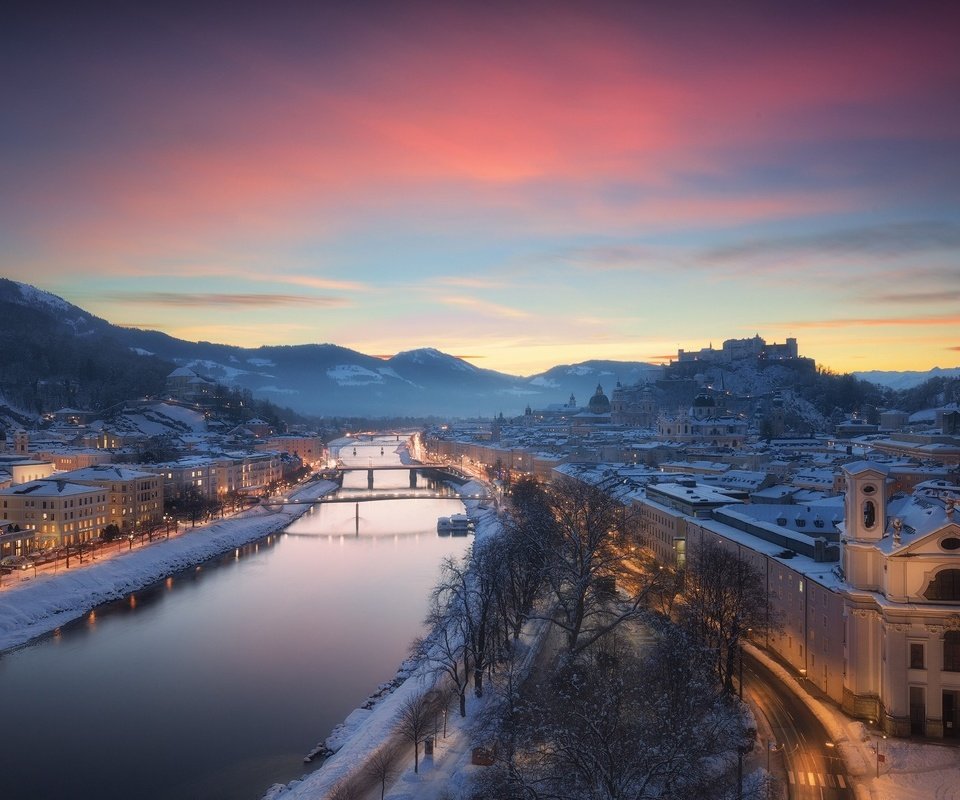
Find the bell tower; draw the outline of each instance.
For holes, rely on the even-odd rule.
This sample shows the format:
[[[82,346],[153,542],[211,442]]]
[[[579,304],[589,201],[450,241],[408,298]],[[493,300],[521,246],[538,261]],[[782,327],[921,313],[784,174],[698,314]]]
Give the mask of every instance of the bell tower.
[[[844,466],[846,481],[845,510],[845,532],[848,539],[866,542],[875,542],[882,539],[886,526],[886,484],[888,473],[887,468],[875,463],[862,461]]]

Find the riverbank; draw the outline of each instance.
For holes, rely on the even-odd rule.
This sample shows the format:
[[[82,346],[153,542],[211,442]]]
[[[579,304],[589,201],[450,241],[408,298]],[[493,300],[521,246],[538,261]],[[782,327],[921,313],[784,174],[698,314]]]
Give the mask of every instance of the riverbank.
[[[259,506],[235,516],[199,526],[174,539],[158,541],[144,548],[67,572],[43,575],[5,591],[0,596],[0,652],[15,648],[83,616],[101,604],[120,599],[177,572],[189,568],[283,529],[309,509],[309,503],[298,503],[269,509]],[[305,500],[319,497],[337,489],[337,484],[329,481],[315,481],[298,488],[288,496],[290,500]]]
[[[402,785],[410,782],[405,756],[409,754],[395,734],[396,718],[405,701],[430,691],[443,681],[444,676],[422,663],[407,661],[399,668],[396,680],[381,686],[339,724],[314,752],[325,750],[332,753],[316,772],[287,784],[274,784],[262,800],[312,800],[327,797],[334,787],[345,781],[370,782],[364,770],[375,755],[389,755],[392,760],[398,751],[404,754],[397,781]],[[416,777],[417,783],[429,782],[435,790],[430,794],[438,797],[449,782],[463,780],[471,771],[469,752],[470,731],[480,712],[496,697],[491,688],[484,698],[478,699],[468,694],[468,718],[462,721],[454,711],[447,715],[449,738],[445,737],[442,745],[437,741],[435,757],[424,760]],[[456,487],[468,514],[477,521],[475,540],[497,535],[502,530],[499,515],[476,496],[485,495],[488,487],[480,481],[473,480]],[[522,647],[535,653],[545,626],[534,626],[535,632],[524,632]],[[449,753],[443,774],[434,767],[440,761],[441,752]]]

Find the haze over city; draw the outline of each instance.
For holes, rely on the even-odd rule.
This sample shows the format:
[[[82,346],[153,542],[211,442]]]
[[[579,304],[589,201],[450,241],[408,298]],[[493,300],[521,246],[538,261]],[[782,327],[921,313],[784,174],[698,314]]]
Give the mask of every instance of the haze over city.
[[[957,6],[949,3],[749,4],[485,4],[481,7],[368,3],[363,5],[213,9],[155,7],[77,8],[51,16],[25,7],[5,20],[0,65],[7,78],[0,166],[0,274],[39,286],[118,324],[157,329],[182,338],[245,345],[333,342],[374,355],[431,345],[481,366],[521,374],[591,358],[659,361],[728,337],[801,338],[805,353],[835,371],[948,367],[960,362],[960,189]]]

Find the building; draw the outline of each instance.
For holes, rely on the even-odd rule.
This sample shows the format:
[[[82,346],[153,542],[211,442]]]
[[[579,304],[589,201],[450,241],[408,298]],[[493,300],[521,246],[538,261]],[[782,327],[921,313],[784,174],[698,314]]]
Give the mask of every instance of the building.
[[[299,435],[270,436],[261,444],[256,445],[258,450],[283,452],[298,456],[305,466],[319,467],[325,464],[327,453],[323,439],[317,436]]]
[[[717,403],[715,398],[707,394],[700,394],[694,400],[692,407],[682,410],[674,416],[663,414],[657,419],[657,440],[703,444],[715,447],[737,448],[745,443],[748,433],[748,422],[744,418],[728,414]]]
[[[99,537],[102,530],[108,523],[108,494],[103,487],[94,486],[57,479],[46,479],[34,481],[0,490],[0,512],[3,522],[18,525],[20,529],[34,532],[36,546],[41,549],[79,544]]]
[[[164,503],[163,479],[157,474],[121,465],[99,465],[59,474],[58,479],[100,488],[106,490],[108,499],[107,518],[108,523],[117,525],[124,533],[152,528],[162,523]]]
[[[726,363],[749,359],[776,360],[798,359],[798,347],[796,338],[787,338],[784,344],[768,343],[758,335],[747,339],[731,339],[724,341],[721,350],[716,350],[711,346],[691,353],[679,348],[677,359],[680,363],[687,362],[700,361],[717,364]]]
[[[857,716],[879,719],[886,731],[901,736],[913,733],[934,737],[960,737],[960,515],[955,508],[960,502],[960,487],[942,480],[919,484],[910,496],[890,495],[888,469],[870,462],[860,462],[846,466],[847,483],[843,568],[847,586],[846,644],[849,666],[842,707]]]
[[[213,394],[216,385],[213,381],[201,376],[191,369],[182,366],[170,373],[165,379],[165,392],[168,397],[182,402],[197,404],[204,402]]]
[[[55,471],[54,464],[49,461],[20,455],[5,455],[0,457],[0,468],[10,475],[10,485],[21,484],[50,477]]]
[[[960,737],[960,510],[960,486],[945,479],[918,484],[909,495],[895,492],[897,481],[889,467],[871,462],[856,462],[843,467],[846,490],[843,499],[827,497],[808,503],[696,506],[702,489],[694,486],[685,503],[678,485],[650,486],[634,502],[640,517],[639,534],[661,560],[680,565],[708,540],[734,551],[764,576],[769,614],[783,621],[761,643],[855,718],[878,721],[886,732],[895,736]]]
[[[0,521],[0,561],[6,558],[23,556],[32,551],[36,548],[36,532],[32,530],[22,529],[19,524],[6,521]]]
[[[163,483],[165,496],[171,498],[177,497],[188,490],[196,490],[204,499],[213,500],[232,493],[257,494],[283,478],[283,467],[281,455],[275,451],[225,454],[213,456],[196,456],[142,468],[156,471]]]

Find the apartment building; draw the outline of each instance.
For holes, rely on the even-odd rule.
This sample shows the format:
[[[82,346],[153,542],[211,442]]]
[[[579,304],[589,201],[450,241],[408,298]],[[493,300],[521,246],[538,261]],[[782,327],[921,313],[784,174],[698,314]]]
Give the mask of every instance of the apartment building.
[[[62,479],[37,480],[0,490],[0,512],[3,522],[17,525],[22,529],[35,532],[35,545],[43,549],[77,544],[97,538],[108,523],[108,493],[102,486],[92,486]]]
[[[163,481],[157,474],[123,465],[100,465],[62,473],[56,477],[76,483],[106,489],[108,500],[108,523],[116,524],[123,532],[146,529],[161,524],[163,515]]]

